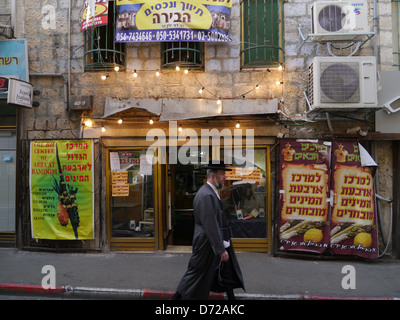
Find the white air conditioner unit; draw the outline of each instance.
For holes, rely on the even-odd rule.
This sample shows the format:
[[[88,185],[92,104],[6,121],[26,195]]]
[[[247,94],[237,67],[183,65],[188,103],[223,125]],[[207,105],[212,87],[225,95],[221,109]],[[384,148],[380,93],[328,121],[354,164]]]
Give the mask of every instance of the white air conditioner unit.
[[[315,2],[312,6],[312,36],[314,40],[324,41],[335,40],[354,40],[358,39],[360,35],[372,35],[368,23],[368,5],[366,0],[361,0],[359,1],[329,1]]]
[[[315,57],[309,67],[308,84],[306,96],[309,108],[309,111],[322,110],[334,110],[355,111],[361,109],[372,109],[377,108],[377,88],[376,59],[372,56],[360,56],[356,57]]]

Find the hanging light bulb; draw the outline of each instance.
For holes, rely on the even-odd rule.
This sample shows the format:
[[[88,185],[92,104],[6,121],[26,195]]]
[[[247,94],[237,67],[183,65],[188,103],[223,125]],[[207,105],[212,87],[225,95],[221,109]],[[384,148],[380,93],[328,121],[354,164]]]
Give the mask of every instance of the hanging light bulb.
[[[221,99],[220,97],[217,101],[218,106],[220,103],[221,105]]]
[[[123,120],[121,119],[119,119],[118,122],[118,124],[122,124]]]
[[[154,122],[150,117],[149,124],[151,124],[151,126]]]
[[[238,128],[239,130],[240,126],[239,120],[236,124],[236,128]]]
[[[108,75],[102,75],[101,78],[103,81],[105,80],[110,76]]]
[[[177,72],[178,70],[179,72],[180,68],[177,64],[176,69]]]
[[[137,74],[136,70],[134,70],[133,77],[136,78],[137,78],[138,75]]]
[[[102,125],[101,131],[104,132],[106,131],[105,127],[103,126]]]
[[[188,74],[189,70],[187,69],[183,72],[186,74]]]
[[[86,119],[84,123],[86,127],[90,127],[90,129],[93,125],[93,123],[91,119]]]
[[[280,85],[284,83],[280,81],[276,81],[276,85]]]
[[[202,94],[202,93],[205,88],[203,86],[199,91],[200,94]]]
[[[160,76],[160,73],[157,69],[156,74],[157,77]]]
[[[282,71],[283,69],[283,67],[281,63],[278,68],[279,71]]]
[[[259,85],[256,85],[255,88],[257,91],[259,89]]]
[[[117,72],[119,71],[119,66],[115,66],[114,70]]]
[[[183,131],[181,130],[183,130],[181,125],[179,125],[178,131],[181,132]]]

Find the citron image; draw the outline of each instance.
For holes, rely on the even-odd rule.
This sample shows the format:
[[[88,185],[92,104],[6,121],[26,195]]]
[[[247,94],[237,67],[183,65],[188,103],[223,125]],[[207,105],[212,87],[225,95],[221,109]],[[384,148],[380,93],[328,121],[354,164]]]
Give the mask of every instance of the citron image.
[[[305,242],[310,241],[316,243],[320,243],[323,239],[323,234],[321,230],[320,229],[312,228],[305,232],[304,236],[304,240]]]
[[[357,234],[354,238],[354,245],[360,245],[365,248],[369,248],[370,247],[372,243],[372,239],[371,234],[364,232]]]

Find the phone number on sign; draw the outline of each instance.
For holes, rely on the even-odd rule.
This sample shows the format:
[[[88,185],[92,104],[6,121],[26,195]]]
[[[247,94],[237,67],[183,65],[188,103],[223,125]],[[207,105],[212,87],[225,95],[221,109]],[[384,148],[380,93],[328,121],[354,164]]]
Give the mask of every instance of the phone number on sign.
[[[231,40],[227,35],[211,31],[187,30],[169,30],[167,31],[147,31],[121,32],[117,32],[116,37],[116,42],[133,42],[164,41],[184,41],[219,42],[226,42]]]

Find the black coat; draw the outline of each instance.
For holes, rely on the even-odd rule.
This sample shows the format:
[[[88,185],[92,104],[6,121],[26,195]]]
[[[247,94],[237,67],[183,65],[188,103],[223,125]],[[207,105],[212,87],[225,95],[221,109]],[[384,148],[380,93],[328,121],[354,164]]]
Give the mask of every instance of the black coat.
[[[230,240],[229,232],[225,232],[227,225],[223,215],[222,204],[213,190],[207,183],[200,188],[193,201],[195,226],[193,238],[193,251],[186,271],[178,285],[177,291],[182,295],[183,299],[207,299],[210,291],[221,292],[225,291],[224,283],[228,283],[233,288],[244,288],[243,280],[240,268],[232,245],[226,249],[229,255],[229,259],[228,263],[221,263],[219,254],[225,251],[223,240],[225,233],[225,240]],[[217,272],[222,268],[222,281]]]

